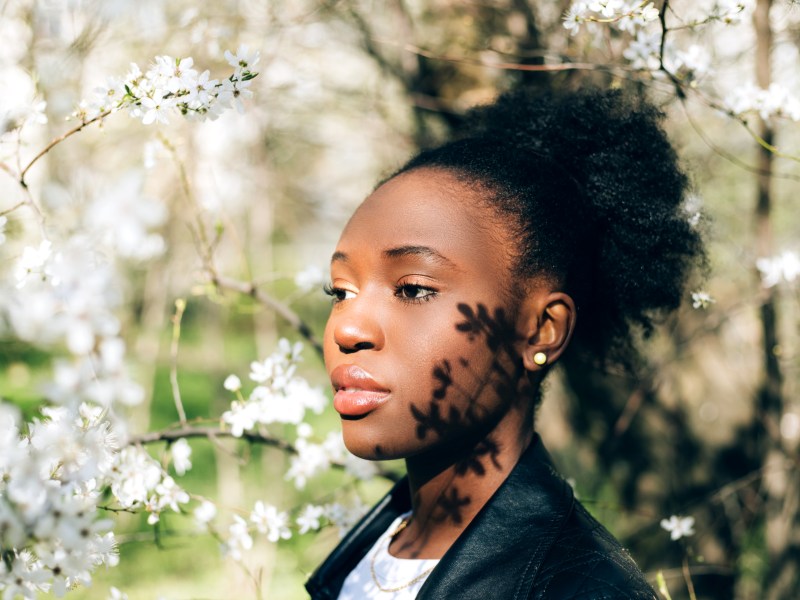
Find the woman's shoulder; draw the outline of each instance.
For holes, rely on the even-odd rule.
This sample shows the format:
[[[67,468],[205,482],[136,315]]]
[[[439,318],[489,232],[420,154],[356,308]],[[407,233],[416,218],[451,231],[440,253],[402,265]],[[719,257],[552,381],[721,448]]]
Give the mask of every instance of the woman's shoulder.
[[[579,502],[575,501],[572,511],[560,533],[541,563],[531,599],[541,600],[570,598],[576,600],[609,600],[614,599],[653,600],[657,597],[633,559],[612,534],[589,514]]]

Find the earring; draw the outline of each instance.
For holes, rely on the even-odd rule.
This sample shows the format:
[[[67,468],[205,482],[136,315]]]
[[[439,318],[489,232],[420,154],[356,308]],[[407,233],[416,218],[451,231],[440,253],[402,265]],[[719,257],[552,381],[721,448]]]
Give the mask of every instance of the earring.
[[[547,357],[545,353],[543,352],[538,352],[533,355],[533,360],[535,364],[541,366],[545,365],[547,361]]]

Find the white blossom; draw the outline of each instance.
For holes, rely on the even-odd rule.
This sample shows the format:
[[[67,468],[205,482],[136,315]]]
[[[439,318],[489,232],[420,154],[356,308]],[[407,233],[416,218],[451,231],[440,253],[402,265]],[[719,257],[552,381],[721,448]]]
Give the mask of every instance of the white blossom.
[[[780,83],[774,82],[766,90],[751,84],[740,86],[724,101],[730,112],[736,115],[744,115],[751,112],[756,112],[764,119],[769,119],[773,117],[784,117],[796,122],[800,120],[800,99]]]
[[[243,44],[239,46],[235,55],[229,51],[225,51],[224,55],[229,64],[237,69],[248,70],[257,64],[261,54],[256,50],[251,52],[246,44]]]
[[[711,295],[706,292],[702,291],[698,291],[691,294],[692,304],[693,308],[698,309],[705,309],[711,304],[717,301],[711,297]]]
[[[241,381],[235,374],[231,374],[224,380],[223,387],[227,390],[232,392],[236,392],[240,390],[242,386]]]
[[[346,472],[361,480],[368,480],[378,475],[379,471],[378,467],[375,462],[360,458],[348,452],[344,462]]]
[[[117,588],[112,586],[109,590],[109,594],[106,600],[128,600],[128,595],[122,592]]]
[[[161,92],[154,92],[152,96],[147,96],[141,99],[142,115],[142,123],[146,125],[157,123],[169,124],[168,112],[172,107],[171,102],[164,97]]]
[[[673,515],[668,519],[662,519],[660,523],[661,527],[670,533],[671,540],[675,541],[683,537],[687,537],[694,534],[694,528],[695,519],[691,516],[684,517]]]
[[[193,512],[194,517],[198,524],[205,525],[215,518],[217,511],[215,504],[205,499]]]
[[[649,32],[641,30],[636,33],[636,37],[623,52],[623,56],[631,62],[631,66],[636,69],[657,70],[660,66],[661,36],[659,32]]]
[[[229,527],[228,534],[229,534],[223,549],[224,554],[236,560],[241,560],[243,551],[252,549],[253,545],[253,540],[249,532],[248,522],[238,515],[233,516],[234,522]]]
[[[288,539],[292,536],[289,527],[289,515],[285,512],[279,511],[275,506],[263,503],[262,501],[257,501],[250,516],[250,520],[256,527],[259,532],[267,535],[267,539],[271,542],[276,542],[282,539]]]
[[[181,476],[185,474],[192,466],[190,458],[192,453],[192,450],[185,438],[181,438],[171,445],[170,450],[173,466],[177,474]]]
[[[770,288],[782,282],[791,283],[795,281],[800,275],[800,259],[796,253],[791,251],[786,251],[778,255],[771,257],[761,258],[756,261],[756,265],[762,276],[762,285],[766,288]]]
[[[714,19],[733,25],[741,23],[747,12],[749,2],[745,2],[740,0],[717,0],[710,14]]]
[[[709,73],[711,66],[711,58],[708,51],[702,46],[695,44],[689,46],[686,50],[674,50],[669,46],[670,52],[667,52],[665,58],[665,66],[669,72],[683,81],[691,82]]]
[[[170,113],[177,113],[193,119],[216,118],[222,110],[233,105],[241,112],[243,108],[242,99],[252,97],[251,79],[258,75],[251,69],[258,61],[258,52],[250,53],[245,46],[241,46],[236,55],[226,51],[226,57],[234,70],[230,77],[221,81],[211,78],[208,69],[198,74],[191,57],[175,58],[165,55],[155,57],[153,64],[145,73],[134,63],[125,78],[108,80],[106,85],[96,89],[94,100],[81,102],[75,116],[85,121],[118,110],[127,109],[131,117],[141,120],[146,126],[155,123],[169,124]]]
[[[362,502],[357,496],[354,501],[348,505],[342,504],[337,502],[324,505],[325,517],[338,527],[340,537],[343,537],[366,513],[369,507]]]
[[[27,284],[31,279],[36,279],[45,280],[50,273],[48,267],[52,252],[52,244],[49,240],[45,240],[40,243],[38,247],[26,246],[15,267],[15,275],[17,282],[17,287],[21,288]]]
[[[241,437],[245,431],[249,431],[253,429],[257,421],[256,411],[257,407],[251,403],[233,401],[229,410],[224,412],[221,418],[222,422],[228,424],[231,429],[231,434],[235,437]]]
[[[646,4],[637,0],[630,1],[622,0],[594,0],[589,2],[583,1],[573,2],[565,13],[563,20],[563,25],[572,35],[576,34],[582,24],[596,22],[605,23],[620,30],[634,34],[638,29],[659,18],[659,11],[652,1]]]
[[[161,481],[162,473],[160,465],[141,448],[130,446],[121,450],[116,459],[113,470],[111,489],[113,494],[124,508],[129,508],[145,502],[151,493]]]
[[[313,530],[316,530],[320,528],[320,520],[325,514],[325,507],[310,504],[305,506],[301,512],[297,517],[295,521],[299,528],[299,532],[301,535]]]
[[[301,438],[296,441],[295,447],[297,451],[296,455],[291,456],[289,468],[286,473],[285,478],[293,482],[297,489],[303,489],[309,479],[329,469],[331,465],[331,458],[327,450],[324,445],[312,443],[305,439]]]
[[[168,507],[175,512],[180,512],[179,504],[184,504],[189,502],[190,498],[187,492],[178,486],[172,477],[166,476],[155,488],[158,500],[158,511]]]

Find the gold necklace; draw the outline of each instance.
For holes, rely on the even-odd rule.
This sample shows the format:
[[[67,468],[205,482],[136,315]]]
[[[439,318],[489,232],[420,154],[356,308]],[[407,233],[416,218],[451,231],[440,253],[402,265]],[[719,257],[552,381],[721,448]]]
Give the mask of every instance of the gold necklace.
[[[396,587],[388,588],[383,587],[379,581],[375,569],[375,563],[379,548],[375,550],[371,559],[370,566],[371,575],[374,583],[380,591],[392,593],[406,588],[422,580],[430,574],[436,566],[431,567],[418,575],[408,582],[402,585]],[[394,531],[389,535],[386,550],[389,554],[389,547],[392,541],[402,530],[406,528],[410,521],[410,516],[402,521]]]

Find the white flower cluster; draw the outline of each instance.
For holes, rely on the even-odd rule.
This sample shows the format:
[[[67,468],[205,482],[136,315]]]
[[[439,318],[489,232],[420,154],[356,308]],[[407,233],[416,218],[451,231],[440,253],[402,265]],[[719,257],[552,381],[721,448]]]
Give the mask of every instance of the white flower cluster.
[[[48,122],[48,118],[45,112],[47,106],[47,102],[37,99],[33,99],[30,103],[8,106],[6,102],[0,101],[0,140],[13,132],[18,132],[24,127],[28,125],[43,125]]]
[[[146,261],[162,255],[166,246],[163,237],[154,231],[166,223],[168,212],[164,202],[147,196],[143,193],[144,179],[137,171],[131,171],[102,188],[87,207],[82,218],[82,229],[91,236],[94,244],[125,260]]]
[[[340,537],[343,537],[366,513],[369,507],[356,498],[355,502],[347,505],[339,503],[332,503],[324,506],[325,515],[334,525],[338,527]]]
[[[44,417],[29,424],[27,432],[20,431],[17,413],[6,405],[0,405],[0,545],[4,559],[0,564],[0,588],[4,598],[35,598],[38,592],[50,591],[61,597],[71,586],[91,584],[91,572],[99,565],[115,566],[118,559],[111,521],[98,518],[99,482],[111,473],[117,442],[108,422],[101,418],[101,409],[84,404],[77,413],[64,407],[42,409]]]
[[[162,511],[169,508],[175,512],[180,512],[180,505],[188,503],[190,499],[189,494],[179,487],[176,483],[146,451],[139,447],[129,446],[121,450],[116,456],[108,482],[112,493],[122,508],[129,509],[144,508],[148,513],[148,524],[154,525],[158,522]]]
[[[262,501],[257,501],[247,520],[239,515],[233,515],[233,522],[229,525],[222,549],[224,555],[235,560],[241,560],[244,552],[253,548],[254,535],[262,534],[271,543],[292,538],[291,519],[288,513]],[[321,529],[324,519],[337,527],[342,538],[369,509],[357,496],[352,503],[344,504],[336,502],[323,505],[306,504],[294,519],[298,534],[302,535]]]
[[[252,96],[251,81],[258,74],[252,70],[259,60],[259,52],[250,52],[247,46],[241,45],[236,54],[226,51],[225,57],[234,70],[228,78],[221,81],[211,78],[208,69],[199,74],[191,57],[178,59],[168,56],[157,56],[151,68],[144,72],[134,63],[125,78],[109,80],[105,86],[97,89],[94,101],[82,103],[74,115],[84,122],[110,112],[126,109],[133,118],[141,119],[143,124],[168,123],[168,114],[176,112],[190,118],[215,120],[224,110],[235,106],[239,112],[243,112],[242,100]]]
[[[295,447],[298,454],[291,456],[289,469],[286,474],[286,479],[292,481],[297,489],[303,489],[309,479],[330,469],[334,463],[344,465],[346,471],[358,479],[369,479],[375,476],[378,471],[374,463],[360,458],[347,451],[340,432],[330,432],[321,445],[308,441],[306,434],[297,440]]]
[[[229,375],[223,384],[226,389],[236,394],[238,399],[233,401],[229,410],[223,413],[222,421],[230,427],[232,435],[239,437],[262,426],[278,423],[295,425],[297,429],[296,454],[292,455],[286,477],[299,489],[303,489],[311,478],[329,470],[333,464],[344,465],[347,472],[359,479],[369,479],[377,473],[377,469],[373,463],[354,456],[346,450],[340,433],[329,433],[322,443],[315,443],[309,440],[313,430],[304,420],[308,410],[319,414],[328,401],[320,388],[313,388],[303,379],[296,376],[296,368],[303,345],[298,342],[293,345],[286,339],[279,339],[277,351],[263,361],[251,363],[250,379],[258,383],[246,400],[242,394],[242,382],[236,375]]]
[[[771,288],[783,282],[788,283],[793,283],[800,275],[800,258],[796,252],[786,251],[778,255],[771,257],[760,258],[756,261],[756,265],[762,277],[762,285],[766,288]]]
[[[110,490],[113,498],[109,502],[130,510],[142,508],[150,513],[148,523],[157,523],[161,512],[168,508],[178,513],[189,497],[147,452],[139,447],[129,446],[119,450],[118,439],[105,415],[106,409],[83,402],[76,411],[67,406],[42,408],[43,418],[27,423],[27,432],[20,429],[18,414],[8,405],[0,404],[0,545],[4,559],[0,564],[0,590],[5,598],[35,598],[38,592],[52,591],[59,597],[75,585],[90,585],[92,571],[100,565],[115,566],[118,560],[112,520],[98,518],[98,503],[104,500],[104,491]],[[181,441],[174,444],[184,461],[181,468],[186,469],[186,450]]]
[[[787,118],[796,122],[800,122],[800,99],[779,83],[773,83],[766,90],[752,84],[738,88],[727,98],[725,103],[727,107],[733,114],[741,116],[750,113],[757,113],[764,119],[769,119],[775,117]]]
[[[731,0],[717,0],[714,4],[709,15],[709,19],[719,21],[726,24],[738,24],[742,22],[747,10],[752,3],[751,1]]]
[[[129,378],[124,360],[126,347],[120,336],[120,324],[113,312],[119,302],[119,286],[111,264],[82,239],[74,237],[62,248],[54,250],[52,242],[45,240],[38,247],[26,246],[14,267],[16,286],[3,290],[0,310],[17,338],[42,347],[64,346],[73,358],[56,360],[55,377],[45,392],[51,401],[76,408],[85,400],[107,407],[117,402],[127,405],[137,404],[144,396],[142,388]]]
[[[691,82],[711,72],[711,58],[708,52],[704,47],[694,44],[683,50],[676,48],[674,44],[667,42],[664,47],[664,68],[680,81]],[[623,52],[623,57],[630,61],[631,65],[634,69],[645,70],[657,73],[661,66],[661,31],[653,31],[639,30],[634,38]]]
[[[633,34],[641,27],[659,18],[659,12],[652,2],[617,0],[600,0],[598,1],[583,1],[573,2],[565,14],[563,26],[573,34],[577,34],[582,25],[589,23],[608,23],[616,28]]]
[[[292,538],[294,528],[298,534],[302,535],[319,530],[326,521],[338,527],[342,536],[364,515],[368,507],[357,497],[351,504],[331,503],[323,505],[307,504],[299,510],[293,522],[289,512],[279,510],[276,506],[259,500],[246,518],[240,514],[235,514],[222,537],[221,551],[223,555],[237,561],[241,560],[246,553],[253,548],[256,536],[261,535],[270,543],[275,543]],[[205,499],[193,512],[199,527],[213,532],[212,521],[217,515],[217,507],[211,502]]]
[[[251,367],[250,379],[258,384],[250,393],[247,399],[242,396],[240,379],[234,375],[227,377],[224,387],[237,394],[238,400],[233,401],[229,410],[223,413],[222,421],[229,426],[233,435],[240,438],[246,431],[253,431],[259,426],[277,423],[299,425],[303,422],[307,409],[320,414],[327,401],[321,389],[312,387],[303,379],[295,375],[297,363],[303,346],[299,342],[292,345],[285,339],[280,339],[277,351],[262,362],[252,362]]]

